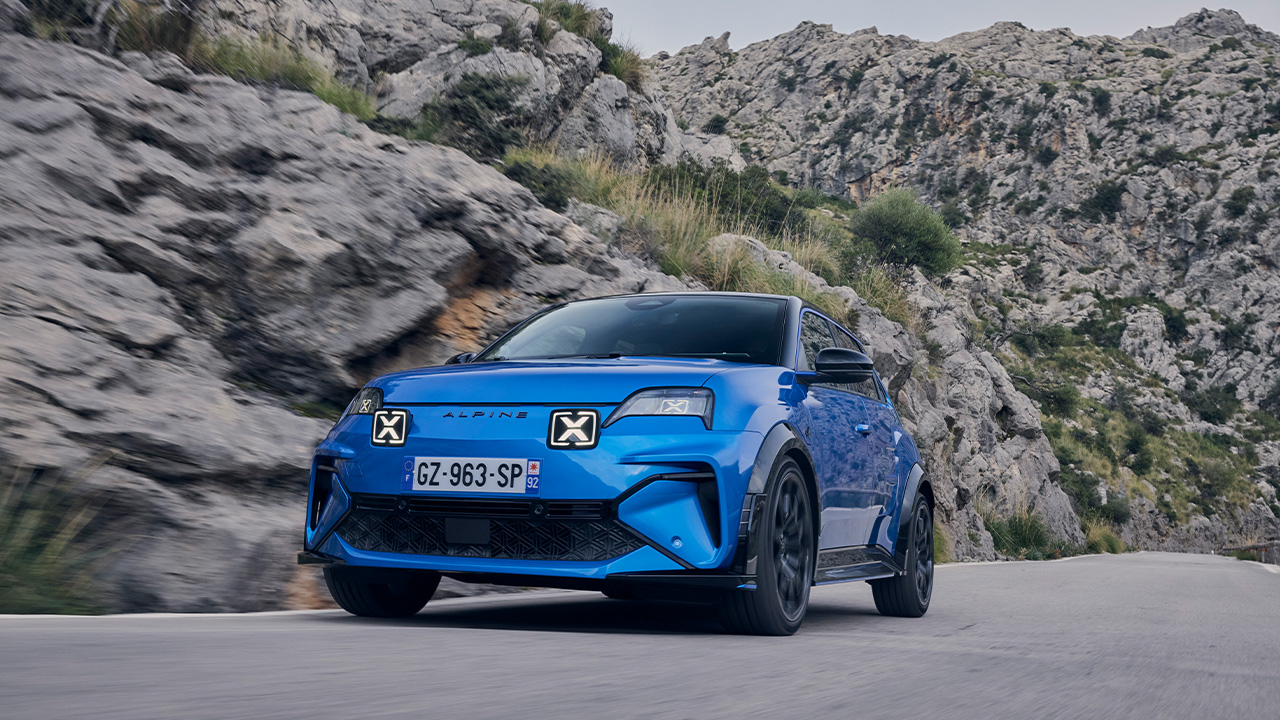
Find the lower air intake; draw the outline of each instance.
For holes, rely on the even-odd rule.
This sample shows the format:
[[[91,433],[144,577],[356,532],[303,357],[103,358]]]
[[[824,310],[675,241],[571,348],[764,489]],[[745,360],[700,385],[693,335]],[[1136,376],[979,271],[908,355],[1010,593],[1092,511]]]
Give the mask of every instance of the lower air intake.
[[[611,560],[644,547],[644,542],[614,519],[602,517],[598,502],[592,513],[576,502],[573,507],[548,507],[547,520],[515,516],[509,501],[495,501],[491,513],[486,512],[485,501],[473,501],[455,508],[402,503],[394,496],[365,496],[355,496],[352,509],[337,528],[338,535],[354,549],[363,551],[460,557],[524,560],[597,561]],[[446,542],[446,517],[484,518],[488,522],[489,540],[488,544],[461,544]]]

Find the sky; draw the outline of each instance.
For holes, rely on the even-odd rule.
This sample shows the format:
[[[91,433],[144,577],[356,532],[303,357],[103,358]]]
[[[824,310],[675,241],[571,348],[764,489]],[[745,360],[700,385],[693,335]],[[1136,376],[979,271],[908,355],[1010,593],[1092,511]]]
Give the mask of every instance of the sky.
[[[882,34],[904,35],[931,42],[962,32],[984,28],[1002,20],[1017,21],[1038,30],[1066,27],[1081,35],[1104,34],[1123,37],[1145,27],[1172,25],[1177,19],[1202,9],[1204,1],[1158,0],[1082,0],[1039,2],[1017,2],[1010,0],[965,0],[914,2],[898,0],[601,0],[593,4],[610,8],[615,17],[614,39],[634,43],[645,57],[662,50],[674,53],[684,46],[699,43],[703,38],[731,31],[730,44],[734,49],[786,32],[805,20],[833,25],[837,31],[846,33],[875,25]],[[1247,21],[1280,35],[1280,0],[1235,0],[1230,7],[1240,13]]]

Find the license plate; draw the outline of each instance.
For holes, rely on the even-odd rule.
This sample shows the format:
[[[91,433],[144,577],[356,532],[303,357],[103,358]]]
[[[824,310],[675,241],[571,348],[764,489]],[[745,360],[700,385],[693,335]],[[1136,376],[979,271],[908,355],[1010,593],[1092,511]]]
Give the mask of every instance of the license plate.
[[[541,459],[507,458],[406,457],[402,482],[402,490],[422,492],[461,493],[488,493],[534,495],[538,494],[541,472]]]

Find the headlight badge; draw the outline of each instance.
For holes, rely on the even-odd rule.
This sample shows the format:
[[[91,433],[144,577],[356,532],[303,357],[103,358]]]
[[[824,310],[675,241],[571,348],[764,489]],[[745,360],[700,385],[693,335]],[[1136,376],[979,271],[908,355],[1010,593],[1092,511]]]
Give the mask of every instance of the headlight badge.
[[[612,412],[601,427],[606,427],[625,417],[634,416],[699,416],[708,430],[712,427],[714,396],[711,390],[704,388],[651,388],[634,393]]]
[[[366,387],[359,391],[347,408],[343,415],[372,415],[383,406],[383,394],[381,389]]]

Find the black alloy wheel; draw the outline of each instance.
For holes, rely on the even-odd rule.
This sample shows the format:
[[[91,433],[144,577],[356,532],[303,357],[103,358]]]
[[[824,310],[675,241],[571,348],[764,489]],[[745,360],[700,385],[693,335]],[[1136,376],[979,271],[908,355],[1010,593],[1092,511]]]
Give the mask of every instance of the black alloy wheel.
[[[934,544],[932,511],[924,495],[917,492],[913,503],[911,515],[903,519],[910,523],[905,538],[900,534],[900,542],[907,541],[908,547],[904,571],[891,578],[870,581],[877,610],[883,615],[902,617],[922,617],[930,605],[934,579]]]
[[[778,501],[773,512],[773,526],[777,528],[776,534],[771,538],[776,578],[775,590],[783,613],[789,622],[799,623],[805,611],[813,575],[813,523],[810,513],[808,493],[798,470],[783,476],[778,489]]]
[[[816,533],[812,498],[805,476],[795,460],[785,457],[777,461],[758,531],[756,586],[754,590],[740,589],[726,591],[716,606],[721,623],[729,632],[759,635],[792,635],[798,630],[805,616],[814,575],[816,548]]]

